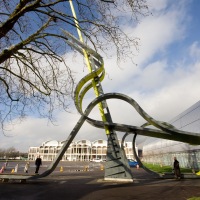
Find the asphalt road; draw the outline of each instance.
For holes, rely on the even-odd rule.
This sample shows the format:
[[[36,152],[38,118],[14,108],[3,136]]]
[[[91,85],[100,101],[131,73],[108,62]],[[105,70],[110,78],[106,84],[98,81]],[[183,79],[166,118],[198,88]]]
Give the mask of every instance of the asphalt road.
[[[103,180],[104,174],[104,170],[101,170],[101,164],[91,164],[89,171],[84,171],[84,164],[82,165],[74,164],[70,167],[62,163],[63,167],[62,173],[60,170],[61,165],[48,177],[36,180],[31,180],[24,183],[14,180],[12,180],[7,183],[0,183],[0,200],[58,200],[62,199],[73,200],[135,200],[185,200],[194,197],[200,197],[200,179],[183,179],[179,181],[172,179],[159,179],[147,173],[142,169],[137,170],[136,168],[132,169],[134,179],[132,183],[107,182]],[[45,170],[42,167],[41,170]]]

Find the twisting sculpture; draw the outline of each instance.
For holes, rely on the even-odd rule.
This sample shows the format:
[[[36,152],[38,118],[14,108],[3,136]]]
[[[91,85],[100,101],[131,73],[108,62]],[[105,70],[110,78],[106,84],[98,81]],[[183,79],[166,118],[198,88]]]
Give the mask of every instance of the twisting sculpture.
[[[136,135],[141,135],[158,138],[179,141],[195,145],[200,145],[200,135],[198,134],[179,130],[167,123],[155,120],[142,109],[136,101],[126,95],[117,93],[112,93],[104,94],[102,89],[101,82],[104,78],[105,74],[103,58],[96,52],[83,43],[79,27],[76,20],[75,12],[73,8],[72,1],[69,1],[71,5],[75,21],[79,33],[80,41],[64,29],[63,33],[67,36],[68,40],[66,42],[85,57],[90,73],[81,79],[75,90],[74,99],[76,107],[81,116],[79,120],[63,144],[61,149],[46,171],[39,175],[35,176],[27,175],[28,176],[12,175],[6,175],[2,174],[0,178],[11,179],[33,179],[45,177],[52,173],[68,148],[85,121],[86,121],[93,126],[98,128],[105,129],[108,140],[108,144],[107,157],[105,171],[105,180],[132,181],[133,179],[124,151],[120,147],[115,131],[118,131],[126,133],[123,138],[122,143],[128,134],[134,134],[133,145],[133,149],[136,153],[135,146]],[[110,99],[118,99],[128,103],[148,122],[140,127],[122,124],[112,122],[112,120],[106,100]],[[85,111],[82,110],[82,103],[85,95],[91,87],[95,90],[96,98],[87,107]],[[102,120],[101,122],[88,117],[91,111],[98,104]],[[154,128],[145,128],[149,125],[156,127]],[[135,153],[136,158],[140,161]]]
[[[111,93],[103,94],[100,82],[103,80],[104,74],[103,60],[99,54],[95,52],[87,46],[76,39],[76,38],[66,31],[63,32],[69,37],[67,43],[78,51],[84,55],[83,48],[85,52],[86,51],[90,59],[90,61],[94,66],[93,71],[83,78],[81,80],[78,84],[75,90],[75,104],[77,109],[81,115],[79,120],[67,139],[63,145],[62,148],[55,159],[49,167],[47,171],[37,177],[37,178],[46,176],[52,172],[55,168],[60,160],[75,137],[82,125],[86,121],[93,126],[99,128],[106,129],[108,137],[111,141],[113,135],[111,134],[115,131],[119,131],[135,135],[134,140],[135,144],[136,135],[141,135],[158,138],[178,141],[196,145],[200,145],[200,135],[196,133],[188,132],[177,129],[171,125],[165,122],[158,121],[153,118],[146,113],[139,105],[135,100],[131,98],[126,95],[117,93]],[[109,111],[106,102],[109,99],[118,99],[127,102],[148,122],[141,126],[141,127],[122,124],[112,122],[108,117],[108,111],[105,115],[105,120],[99,121],[92,119],[88,117],[93,108],[101,102],[102,109]],[[118,148],[118,154],[120,152],[123,157],[117,157],[115,153],[115,148],[112,153],[108,152],[107,157],[108,159],[106,163],[105,174],[105,180],[113,179],[117,180],[122,179],[127,179],[129,182],[132,176],[128,165],[126,165],[126,159],[122,150]],[[99,96],[90,103],[87,107],[85,111],[82,110],[82,102],[86,93],[89,89],[93,87],[94,83],[98,89]],[[149,125],[156,127],[154,128],[145,128]],[[113,145],[108,142],[108,145]],[[124,176],[128,174],[130,176]],[[135,148],[135,145],[132,147]]]

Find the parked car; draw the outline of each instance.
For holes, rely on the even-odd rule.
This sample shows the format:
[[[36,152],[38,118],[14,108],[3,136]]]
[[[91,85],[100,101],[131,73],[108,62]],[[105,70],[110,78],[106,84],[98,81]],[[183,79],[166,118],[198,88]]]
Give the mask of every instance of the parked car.
[[[132,159],[128,159],[128,163],[130,167],[137,167],[138,163],[138,162]]]
[[[103,160],[98,158],[94,159],[93,158],[92,162],[103,162]]]

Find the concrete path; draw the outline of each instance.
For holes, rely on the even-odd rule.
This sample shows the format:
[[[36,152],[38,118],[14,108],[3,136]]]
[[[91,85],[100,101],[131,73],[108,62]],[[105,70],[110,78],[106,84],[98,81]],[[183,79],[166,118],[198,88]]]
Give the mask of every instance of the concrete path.
[[[106,182],[103,180],[104,172],[100,168],[96,168],[92,171],[71,171],[67,170],[60,173],[59,168],[48,177],[42,179],[29,181],[22,183],[16,180],[12,180],[7,183],[0,183],[0,200],[65,200],[63,199],[72,200],[142,200],[186,200],[192,197],[200,197],[200,179],[183,179],[179,181],[172,179],[159,179],[147,173],[142,169],[132,169],[134,179],[133,183],[124,183]]]

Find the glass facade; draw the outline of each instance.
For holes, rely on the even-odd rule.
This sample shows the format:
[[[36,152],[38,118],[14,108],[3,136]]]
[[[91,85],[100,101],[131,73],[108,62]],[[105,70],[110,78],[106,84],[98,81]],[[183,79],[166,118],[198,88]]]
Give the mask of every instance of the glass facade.
[[[177,157],[177,159],[179,162],[181,167],[191,168],[192,169],[199,170],[200,168],[200,145],[188,145],[190,144],[174,141],[169,140],[153,139],[155,140],[150,139],[145,142],[142,152],[143,150],[142,161],[145,162],[158,164],[165,165],[172,165],[173,161],[173,157]],[[180,114],[169,122],[171,124],[177,128],[178,129],[195,133],[199,135],[200,133],[200,101],[198,101],[198,102],[182,113]]]

